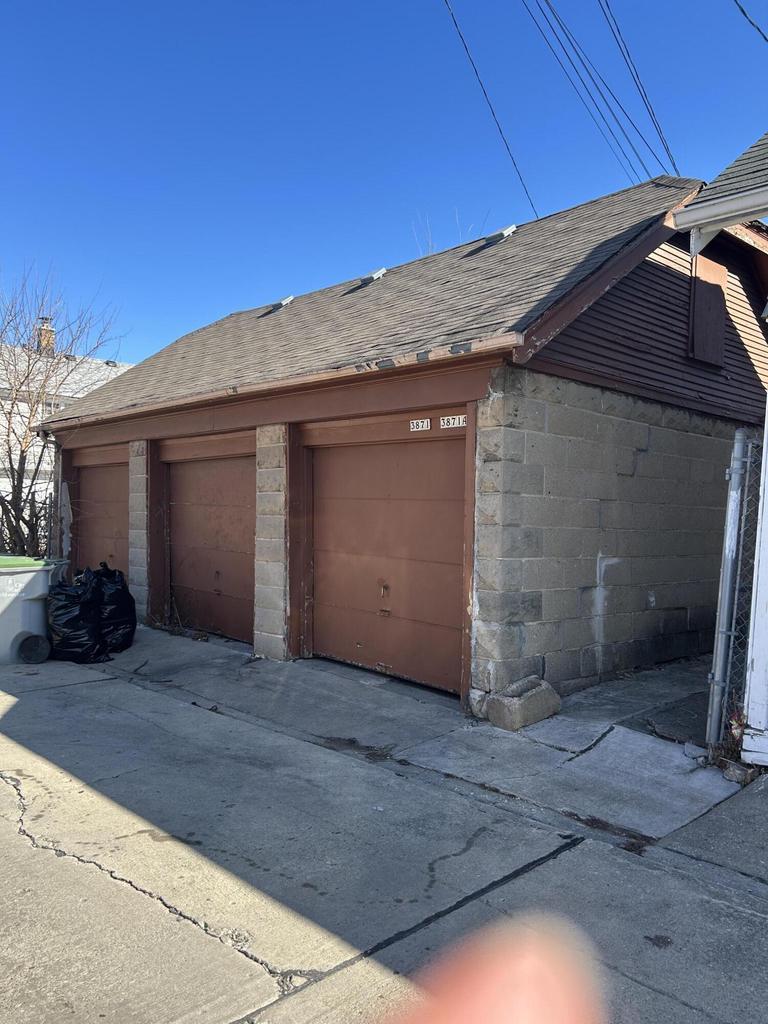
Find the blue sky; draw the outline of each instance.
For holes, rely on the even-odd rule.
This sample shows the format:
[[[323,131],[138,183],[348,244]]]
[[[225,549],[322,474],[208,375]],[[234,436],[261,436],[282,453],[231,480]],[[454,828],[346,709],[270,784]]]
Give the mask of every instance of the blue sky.
[[[72,300],[114,304],[121,359],[139,360],[182,334],[223,315],[414,258],[429,244],[441,249],[531,215],[441,0],[250,0],[164,0],[123,4],[42,2],[4,4],[0,12],[4,59],[0,65],[0,273],[7,284],[24,265],[53,270]],[[613,5],[683,174],[710,178],[765,130],[768,48],[728,0],[613,0]],[[531,25],[519,0],[452,0],[540,212],[547,213],[629,184]],[[643,114],[595,0],[559,0],[560,12],[635,117]],[[747,8],[768,26],[767,0],[749,0]]]

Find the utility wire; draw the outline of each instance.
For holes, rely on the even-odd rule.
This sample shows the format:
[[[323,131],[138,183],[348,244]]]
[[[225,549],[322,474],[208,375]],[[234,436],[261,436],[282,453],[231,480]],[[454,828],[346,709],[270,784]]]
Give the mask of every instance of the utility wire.
[[[524,7],[541,36],[569,82],[574,91],[601,135],[630,181],[634,183],[637,179],[623,158],[621,153],[613,143],[597,119],[593,111],[551,42],[549,37],[539,23],[526,0],[521,0]]]
[[[447,9],[484,97],[499,134],[535,217],[540,217],[537,210],[506,136],[501,125],[491,100],[472,55],[465,37],[458,22],[449,0],[443,0]]]
[[[640,76],[610,4],[610,0],[598,0],[599,5],[628,69],[642,99],[649,116],[676,174],[680,175],[680,172],[654,109]]]
[[[768,36],[759,25],[758,23],[754,21],[742,4],[738,0],[734,0],[735,5],[743,16],[762,38],[768,44]]]
[[[593,105],[595,110],[619,151],[630,167],[635,182],[639,181],[640,177],[630,156],[608,120],[605,113],[596,98],[592,89],[579,68],[576,64],[567,45],[567,36],[564,42],[546,11],[542,6],[540,0],[536,0],[540,12],[560,48]]]
[[[623,105],[621,101],[600,72],[588,56],[559,13],[551,0],[544,0],[563,31],[566,35],[604,103],[609,110],[644,171],[647,177],[651,178],[651,172],[621,121],[608,102],[604,93],[595,80],[595,74],[618,108],[664,173],[668,170],[647,139],[640,128]]]

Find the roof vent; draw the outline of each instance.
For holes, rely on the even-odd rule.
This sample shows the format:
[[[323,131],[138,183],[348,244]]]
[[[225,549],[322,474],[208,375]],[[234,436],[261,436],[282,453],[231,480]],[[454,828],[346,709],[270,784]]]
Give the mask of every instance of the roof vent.
[[[762,319],[768,322],[768,301],[761,315]]]
[[[63,358],[68,361],[76,361],[78,357],[74,354],[68,353],[64,353]]]
[[[380,279],[386,274],[387,270],[385,267],[382,267],[361,278],[361,283],[365,285]]]
[[[294,299],[294,295],[290,295],[283,298],[273,305],[273,311],[276,311],[289,305]]]
[[[491,235],[487,236],[486,241],[489,244],[494,244],[513,234],[517,228],[516,224],[511,224]]]
[[[106,360],[105,361],[105,365],[112,367],[117,367],[117,364],[118,365],[116,361],[112,359],[108,359]]]

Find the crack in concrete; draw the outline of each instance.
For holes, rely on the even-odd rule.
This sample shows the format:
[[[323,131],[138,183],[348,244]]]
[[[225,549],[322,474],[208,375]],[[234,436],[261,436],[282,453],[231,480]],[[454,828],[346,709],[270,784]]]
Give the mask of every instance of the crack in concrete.
[[[365,950],[325,971],[320,971],[301,988],[305,988],[310,984],[314,984],[375,956],[379,953],[423,930],[442,919],[481,899],[500,888],[557,859],[564,854],[577,847],[585,841],[585,837],[571,836],[562,843],[549,852],[534,859],[462,897],[443,909],[434,912],[416,923],[393,934],[369,947]],[[261,1017],[277,1000],[254,1010],[229,1024],[257,1024]],[[288,998],[300,989],[297,988],[277,998]]]
[[[262,968],[276,982],[280,998],[319,978],[322,973],[311,969],[295,968],[279,969],[244,946],[250,939],[249,935],[236,929],[215,930],[205,921],[188,914],[168,901],[161,895],[145,888],[93,859],[62,849],[56,841],[35,836],[26,828],[25,821],[28,807],[19,778],[5,771],[0,771],[0,780],[14,791],[18,806],[17,832],[35,849],[51,852],[56,856],[71,859],[81,864],[93,867],[109,877],[159,904],[173,916],[192,925],[209,937],[215,939]]]
[[[648,982],[636,977],[613,964],[606,961],[602,961],[604,967],[614,972],[625,979],[642,987],[655,994],[660,995],[685,1008],[700,1014],[707,1020],[720,1024],[732,1024],[723,1018],[712,1014],[701,1007],[690,1003],[674,994],[652,985]]]
[[[590,752],[596,748],[604,739],[614,731],[615,725],[611,724],[594,740],[584,748],[578,751],[568,758],[562,763],[569,763]]]
[[[425,890],[425,894],[429,893],[437,882],[436,867],[438,863],[463,856],[469,852],[482,834],[489,831],[488,826],[481,826],[468,838],[460,850],[450,853],[441,855],[436,857],[428,863],[427,867],[428,879],[428,883]]]

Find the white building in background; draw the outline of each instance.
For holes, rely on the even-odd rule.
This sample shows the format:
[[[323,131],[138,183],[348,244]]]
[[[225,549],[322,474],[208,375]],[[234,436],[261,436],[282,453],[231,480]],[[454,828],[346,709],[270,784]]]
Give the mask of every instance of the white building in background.
[[[11,491],[11,466],[18,466],[18,457],[22,444],[29,443],[27,478],[31,479],[43,443],[35,437],[30,443],[29,434],[34,425],[127,370],[132,364],[109,359],[85,356],[56,349],[55,331],[48,318],[41,317],[37,328],[34,346],[0,345],[0,494],[7,496]],[[38,501],[44,500],[53,489],[54,449],[50,445],[44,453],[34,487],[35,496]]]

